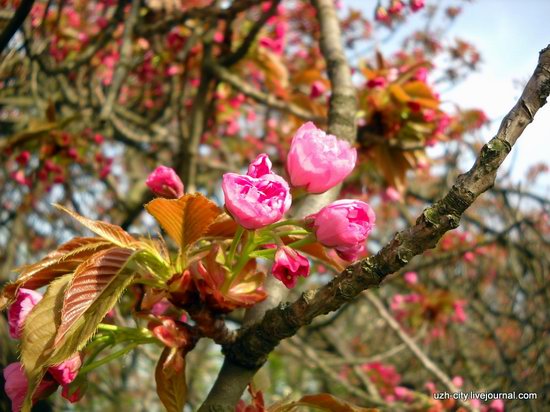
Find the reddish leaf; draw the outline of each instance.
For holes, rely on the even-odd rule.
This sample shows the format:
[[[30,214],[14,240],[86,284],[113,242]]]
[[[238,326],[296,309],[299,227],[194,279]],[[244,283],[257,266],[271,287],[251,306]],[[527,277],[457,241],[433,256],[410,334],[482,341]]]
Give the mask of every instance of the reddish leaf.
[[[329,412],[378,412],[379,410],[375,408],[365,408],[354,405],[348,402],[326,393],[322,393],[320,394],[303,396],[302,398],[297,401],[286,402],[284,401],[274,404],[267,408],[267,412],[295,412],[304,410],[304,407],[312,407],[317,410],[321,410]]]
[[[313,243],[309,244],[296,248],[299,250],[317,259],[326,263],[334,268],[338,273],[345,269],[346,262],[340,259],[336,259],[328,255],[326,249],[323,245],[318,242]],[[286,236],[282,238],[282,239],[285,244],[289,244],[301,238],[294,236]]]
[[[251,260],[229,284],[229,280],[231,275],[228,269],[220,262],[222,254],[218,247],[214,246],[204,259],[191,263],[191,271],[193,275],[202,300],[208,303],[212,308],[221,312],[228,312],[238,308],[249,307],[263,300],[267,297],[266,293],[261,289],[265,278],[265,274],[256,270],[256,264],[255,260]]]
[[[238,226],[234,219],[232,219],[227,213],[223,213],[218,216],[210,226],[205,234],[205,236],[215,237],[232,238],[235,234]]]
[[[197,193],[195,194],[187,194],[177,199],[171,199],[157,198],[145,205],[146,210],[158,221],[161,226],[178,245],[180,248],[185,249],[201,237],[207,233],[209,227],[221,213],[220,209],[211,201],[201,194]]]
[[[157,364],[155,371],[155,377],[157,393],[162,403],[169,412],[182,412],[187,396],[187,387],[185,377],[185,360],[183,354],[178,349],[165,347]]]
[[[24,287],[28,289],[37,289],[48,284],[53,280],[58,277],[71,272],[85,260],[98,251],[113,247],[112,243],[99,238],[79,237],[71,240],[65,243],[36,263],[18,268],[20,275],[15,281],[10,283],[5,286],[0,295],[0,309],[4,308],[14,300],[19,288]]]
[[[110,241],[116,245],[122,247],[136,248],[136,245],[140,243],[119,226],[104,222],[91,220],[59,205],[53,205],[58,209],[63,211],[68,214],[84,226],[104,239]]]
[[[81,265],[76,269],[72,280],[65,293],[61,318],[61,323],[56,335],[55,346],[58,346],[68,332],[96,302],[103,298],[110,285],[117,276],[123,270],[134,251],[130,249],[122,248],[112,248],[96,254],[90,259]]]
[[[335,412],[373,412],[378,411],[378,409],[368,408],[364,408],[354,405],[327,393],[322,393],[320,394],[303,396],[297,403],[300,405],[308,406],[312,406],[322,408],[328,411]]]

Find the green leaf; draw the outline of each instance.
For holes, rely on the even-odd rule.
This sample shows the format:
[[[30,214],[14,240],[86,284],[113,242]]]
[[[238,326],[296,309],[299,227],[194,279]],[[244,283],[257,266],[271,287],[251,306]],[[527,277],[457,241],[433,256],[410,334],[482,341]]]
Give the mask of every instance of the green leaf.
[[[30,411],[32,404],[32,397],[41,380],[45,373],[45,369],[53,349],[53,344],[58,327],[61,321],[61,310],[63,303],[64,293],[72,278],[72,274],[68,274],[53,281],[49,286],[43,298],[31,311],[25,320],[21,342],[21,360],[25,370],[29,383],[23,411]]]

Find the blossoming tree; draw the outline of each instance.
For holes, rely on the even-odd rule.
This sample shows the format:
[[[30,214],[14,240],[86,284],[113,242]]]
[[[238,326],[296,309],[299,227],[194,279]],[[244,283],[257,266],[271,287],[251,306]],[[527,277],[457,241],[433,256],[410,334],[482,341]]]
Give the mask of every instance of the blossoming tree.
[[[6,343],[19,341],[19,357],[3,352],[4,391],[12,411],[29,411],[36,402],[64,402],[54,392],[83,410],[102,409],[108,399],[131,410],[163,408],[169,411],[294,411],[309,407],[332,411],[395,410],[504,410],[503,399],[437,399],[436,392],[465,390],[538,392],[530,407],[545,403],[544,390],[547,318],[538,310],[548,302],[548,199],[505,183],[495,185],[497,170],[550,93],[550,48],[541,51],[537,67],[495,137],[483,144],[468,136],[489,121],[480,109],[444,111],[436,84],[455,83],[479,64],[479,53],[466,41],[442,44],[443,32],[430,28],[405,37],[401,51],[387,56],[375,36],[392,34],[413,19],[443,19],[443,27],[461,12],[456,6],[420,0],[379,2],[368,17],[338,1],[161,0],[36,2],[23,0],[2,2],[12,11],[0,36],[0,82],[2,181],[2,268],[6,271],[0,304],[6,311]],[[470,171],[458,174],[462,152],[477,153]],[[450,56],[449,66],[437,71],[432,62],[438,56]],[[427,148],[436,145],[447,148],[442,155],[428,156]],[[510,202],[526,198],[531,202],[518,210]],[[528,176],[533,181],[545,170],[543,165]],[[8,279],[7,271],[18,265],[17,275]]]

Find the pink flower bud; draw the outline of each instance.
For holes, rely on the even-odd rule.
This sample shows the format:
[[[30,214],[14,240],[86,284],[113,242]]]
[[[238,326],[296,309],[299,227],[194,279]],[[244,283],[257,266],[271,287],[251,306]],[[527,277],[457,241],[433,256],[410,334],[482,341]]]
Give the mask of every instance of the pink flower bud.
[[[15,302],[8,308],[8,319],[10,336],[15,339],[20,339],[24,322],[27,316],[32,309],[42,298],[41,294],[33,290],[21,288],[18,291]]]
[[[504,401],[500,399],[494,399],[490,404],[491,412],[504,412]]]
[[[401,195],[399,191],[395,188],[391,186],[388,186],[382,194],[382,200],[385,202],[397,202],[401,200]]]
[[[172,199],[176,199],[184,195],[184,186],[181,180],[173,169],[165,166],[159,166],[149,175],[146,181],[146,184],[156,196]]]
[[[296,284],[298,276],[307,277],[309,274],[310,265],[307,258],[291,248],[286,246],[283,246],[276,251],[274,264],[272,270],[274,277],[284,283],[287,288],[293,288]]]
[[[413,12],[415,12],[421,9],[425,6],[425,0],[410,0],[410,7]]]
[[[460,376],[454,376],[452,380],[453,385],[457,387],[457,388],[461,388],[462,387],[464,383],[464,379]]]
[[[387,82],[386,78],[382,76],[379,76],[372,79],[368,80],[366,86],[371,89],[376,88],[382,88],[386,86],[388,82]]]
[[[379,6],[376,8],[375,15],[375,20],[382,23],[389,23],[390,21],[391,20],[387,10],[383,6]]]
[[[356,261],[365,254],[366,250],[364,243],[360,243],[350,246],[342,246],[336,249],[338,256],[347,261]]]
[[[404,6],[404,5],[401,0],[393,0],[388,10],[389,13],[392,14],[398,14],[403,10]]]
[[[225,205],[227,210],[240,225],[249,230],[260,228],[279,221],[291,205],[291,197],[288,183],[281,177],[272,173],[265,174],[258,178],[246,175],[241,175],[233,173],[227,173],[223,175],[222,189],[225,197]],[[257,173],[257,169],[252,172]]]
[[[25,398],[28,386],[28,381],[20,362],[16,362],[10,364],[4,368],[3,373],[5,384],[4,389],[12,403],[12,412],[20,412]],[[49,378],[45,377],[40,383],[33,396],[33,402],[37,400],[48,396],[56,390],[58,386],[57,383]]]
[[[404,275],[404,279],[406,283],[410,284],[414,284],[418,283],[418,277],[416,272],[406,272]]]
[[[323,131],[319,129],[311,122],[307,122],[298,129],[293,138],[287,158],[286,169],[290,177],[291,184],[296,187],[304,187],[309,193],[322,193],[342,182],[351,172],[355,165],[357,157],[356,149],[351,147],[348,142],[341,140],[332,135],[328,135]]]
[[[26,166],[28,163],[31,157],[31,153],[30,152],[25,150],[26,151],[22,151],[16,158],[17,163],[18,163],[22,166]]]
[[[357,200],[351,200],[346,199],[336,201],[323,208],[317,213],[306,218],[306,220],[313,220],[313,226],[315,234],[319,242],[328,247],[333,247],[344,258],[353,258],[353,252],[359,254],[364,246],[364,242],[374,226],[375,220],[375,215],[373,210],[367,203]]]
[[[317,80],[312,83],[311,88],[310,94],[310,98],[314,99],[321,96],[324,92],[325,92],[326,88],[323,82]]]
[[[263,154],[258,155],[256,159],[249,165],[247,175],[256,178],[266,175],[271,173],[272,163],[269,158],[267,154],[263,153]]]
[[[74,381],[82,364],[82,360],[81,355],[78,353],[58,365],[52,366],[47,370],[60,385],[67,385]]]

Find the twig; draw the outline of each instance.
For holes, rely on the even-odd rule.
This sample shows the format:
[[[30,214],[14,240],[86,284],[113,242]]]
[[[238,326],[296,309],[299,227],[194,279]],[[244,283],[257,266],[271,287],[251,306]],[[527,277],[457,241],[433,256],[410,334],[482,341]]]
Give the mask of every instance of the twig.
[[[115,70],[111,86],[107,95],[105,103],[100,114],[100,118],[104,120],[108,119],[111,115],[114,104],[118,96],[119,92],[130,69],[130,63],[132,55],[132,52],[134,29],[139,19],[139,12],[141,5],[141,0],[132,0],[132,4],[130,14],[126,22],[123,35],[119,62]]]
[[[302,119],[320,122],[326,120],[323,118],[317,117],[310,112],[290,102],[286,102],[277,98],[271,94],[265,93],[244,82],[239,76],[233,74],[227,69],[213,62],[208,62],[206,68],[209,72],[220,80],[230,85],[252,99],[271,108],[287,112]]]

